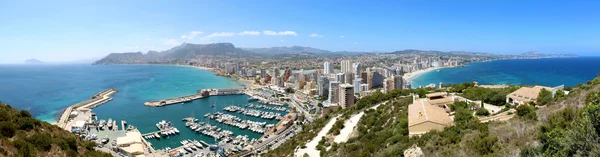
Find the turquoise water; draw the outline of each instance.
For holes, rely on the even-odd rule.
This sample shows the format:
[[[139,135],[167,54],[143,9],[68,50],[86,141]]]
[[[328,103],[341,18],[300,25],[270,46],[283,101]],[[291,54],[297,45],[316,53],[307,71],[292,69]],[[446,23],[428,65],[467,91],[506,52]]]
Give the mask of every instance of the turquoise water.
[[[573,86],[584,83],[596,77],[600,74],[600,57],[580,57],[578,58],[565,58],[543,59],[504,60],[500,60],[488,62],[482,62],[472,63],[464,67],[439,69],[439,71],[432,71],[424,74],[412,80],[412,84],[415,88],[421,85],[425,86],[431,83],[437,84],[442,81],[445,84],[453,84],[476,81],[480,84],[503,84],[556,86],[560,85]]]
[[[172,147],[178,146],[181,139],[199,139],[208,142],[213,142],[212,138],[198,134],[185,127],[181,119],[194,113],[197,118],[203,117],[204,113],[213,112],[209,104],[217,103],[217,111],[223,112],[222,108],[232,104],[243,105],[248,103],[246,95],[218,96],[199,100],[184,104],[179,104],[162,107],[147,107],[142,104],[149,100],[161,99],[193,94],[198,90],[208,88],[237,88],[242,86],[237,82],[228,78],[216,76],[211,72],[188,67],[148,65],[111,65],[107,66],[77,65],[0,65],[0,101],[11,105],[16,108],[28,110],[37,118],[49,122],[54,122],[62,110],[71,105],[88,99],[91,95],[112,87],[120,91],[113,95],[113,100],[94,109],[100,119],[126,120],[130,124],[136,126],[143,133],[157,130],[155,124],[161,120],[171,121],[181,131],[180,135],[169,137],[176,139],[164,140],[150,140],[155,148]],[[220,127],[233,131],[235,135],[246,134],[253,138],[260,137],[260,134],[232,127]],[[247,117],[255,121],[264,121],[275,124],[276,120],[265,120]],[[233,112],[233,115],[242,116]]]

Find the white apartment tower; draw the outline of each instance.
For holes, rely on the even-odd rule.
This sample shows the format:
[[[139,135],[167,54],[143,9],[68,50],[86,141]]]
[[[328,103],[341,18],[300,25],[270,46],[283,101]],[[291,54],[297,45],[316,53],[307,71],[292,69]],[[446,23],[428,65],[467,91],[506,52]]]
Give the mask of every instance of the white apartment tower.
[[[328,62],[324,62],[324,67],[323,74],[330,74],[334,73],[333,67],[332,63]]]
[[[342,61],[341,62],[341,72],[344,73],[352,73],[353,69],[352,68],[352,63],[348,60],[344,60]]]

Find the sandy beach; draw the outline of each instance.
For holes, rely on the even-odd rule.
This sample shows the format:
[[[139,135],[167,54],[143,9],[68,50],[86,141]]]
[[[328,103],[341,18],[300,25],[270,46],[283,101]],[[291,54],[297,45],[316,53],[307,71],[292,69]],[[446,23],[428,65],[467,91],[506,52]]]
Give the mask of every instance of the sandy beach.
[[[209,71],[213,70],[213,68],[205,67],[196,66],[190,65],[179,65],[182,66],[190,67],[203,70],[208,70]]]
[[[409,73],[404,74],[403,79],[407,80],[408,81],[413,81],[411,80],[419,76],[429,72],[432,71],[438,70],[446,67],[434,67],[430,68],[424,69]]]

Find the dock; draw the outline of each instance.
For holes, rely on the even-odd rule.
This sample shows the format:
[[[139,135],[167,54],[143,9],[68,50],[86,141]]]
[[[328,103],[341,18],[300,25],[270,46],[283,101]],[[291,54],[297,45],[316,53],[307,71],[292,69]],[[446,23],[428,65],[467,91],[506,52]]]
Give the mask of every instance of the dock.
[[[56,125],[66,130],[70,130],[70,128],[68,128],[69,120],[70,116],[73,111],[85,110],[89,110],[105,103],[112,100],[111,96],[115,93],[119,91],[113,88],[109,89],[105,90],[90,97],[91,99],[86,101],[75,104],[70,106],[65,109],[57,121]]]
[[[143,134],[141,135],[143,136],[154,135],[156,133],[160,133],[160,131],[153,131],[155,132],[151,132]]]
[[[167,99],[150,101],[144,103],[145,106],[158,107],[176,104],[191,102],[191,101],[204,98],[211,96],[231,95],[235,95],[244,94],[244,89],[242,88],[229,88],[227,89],[204,89],[198,90],[198,92],[199,93],[190,95]]]

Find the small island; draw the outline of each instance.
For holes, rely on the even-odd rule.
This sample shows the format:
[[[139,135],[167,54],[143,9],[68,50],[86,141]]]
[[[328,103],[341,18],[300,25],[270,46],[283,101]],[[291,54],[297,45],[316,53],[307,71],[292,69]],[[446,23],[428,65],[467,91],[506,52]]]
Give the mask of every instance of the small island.
[[[23,63],[28,64],[41,64],[45,63],[41,61],[33,58],[31,59],[24,60],[26,61]]]

